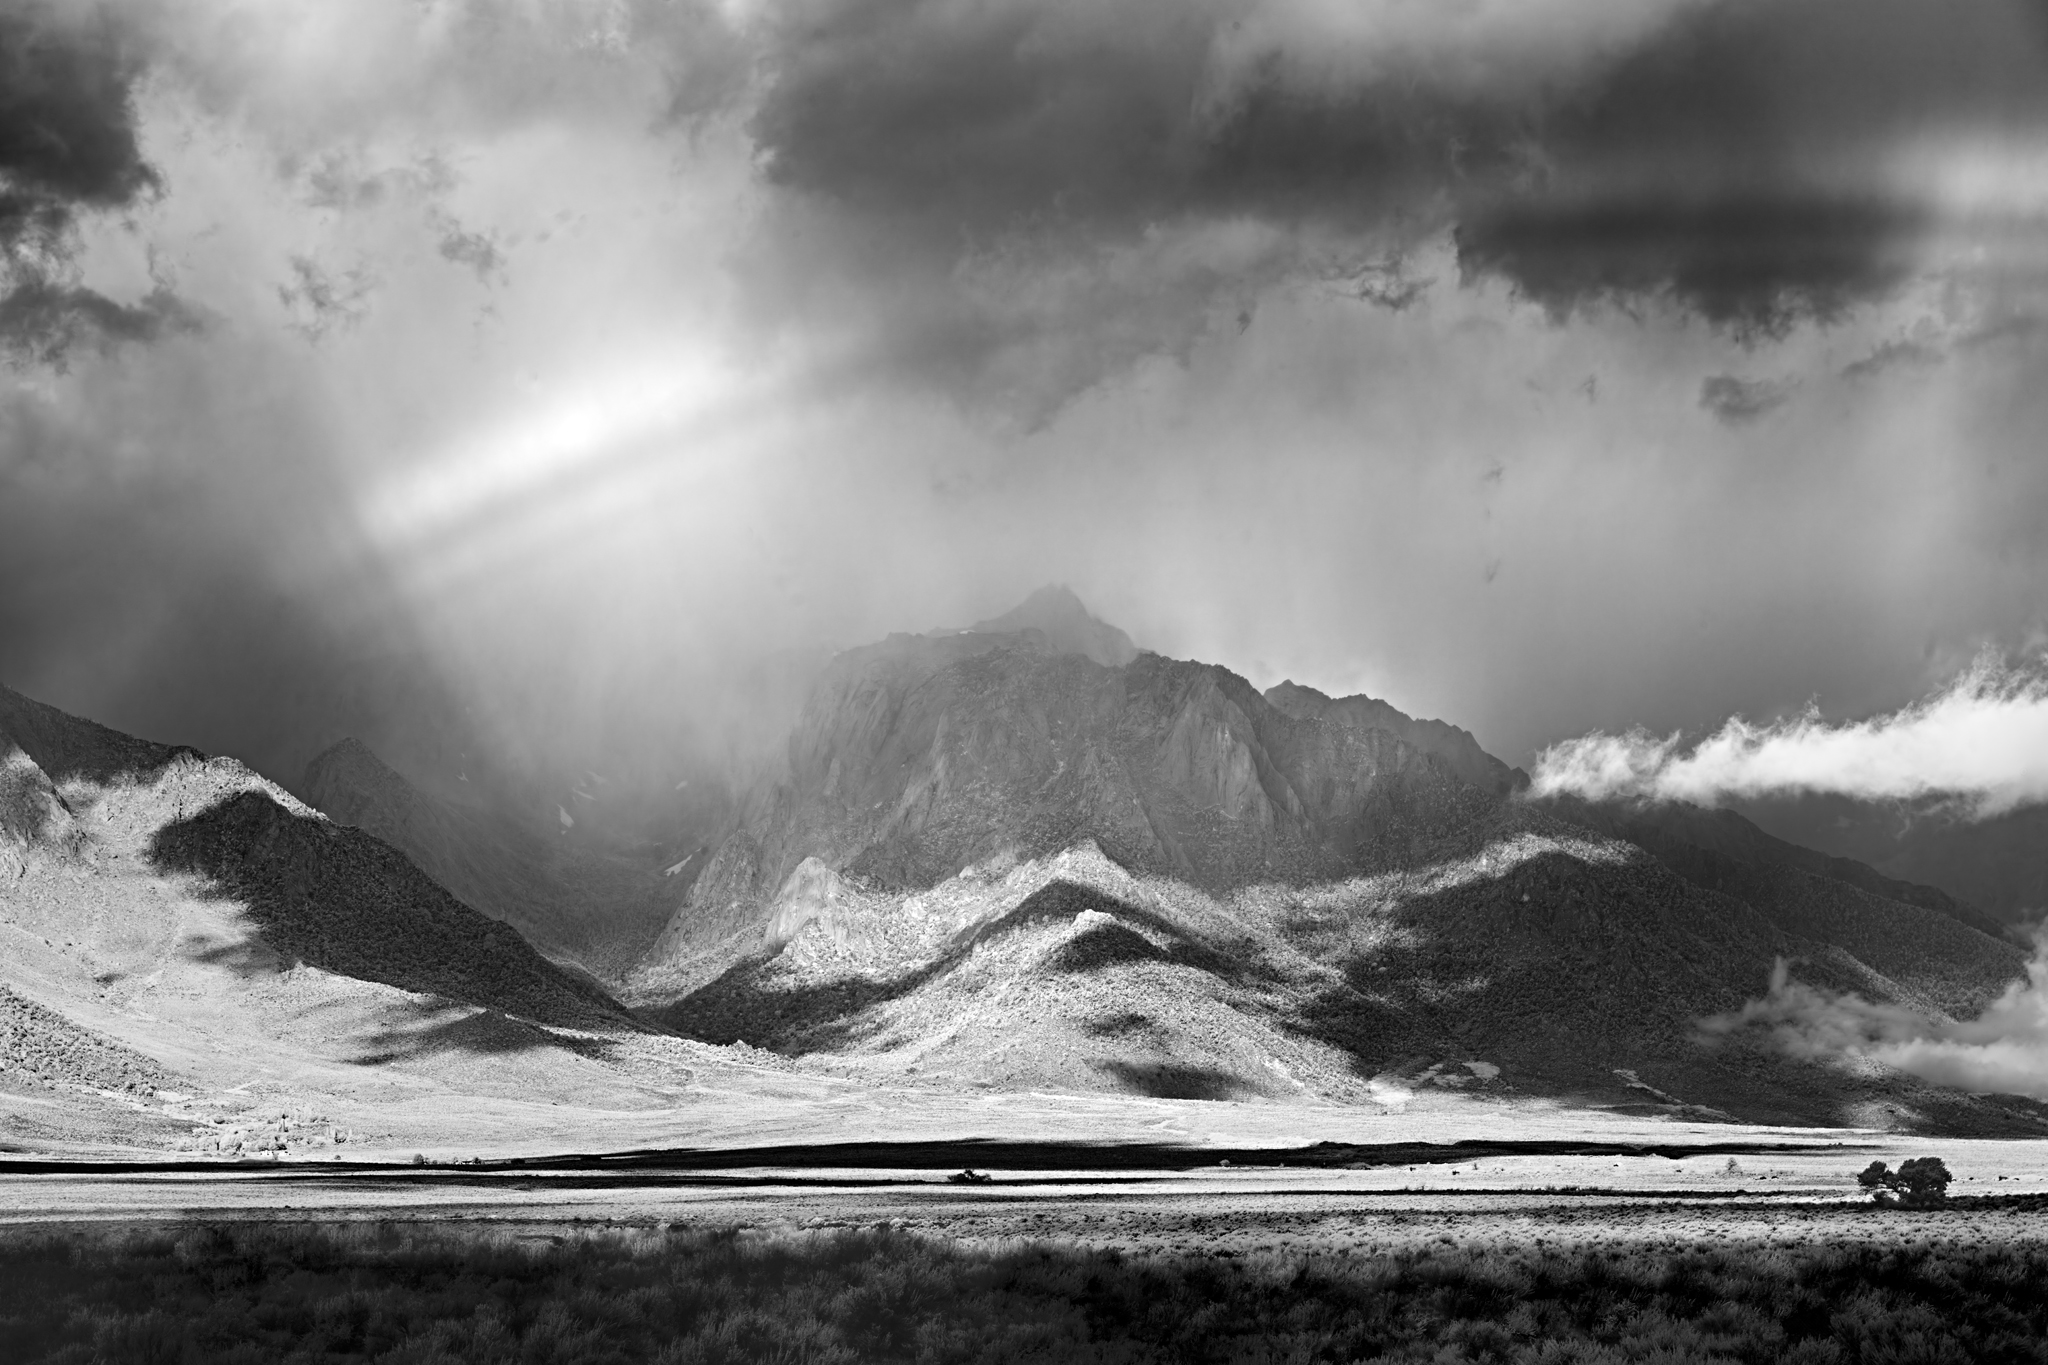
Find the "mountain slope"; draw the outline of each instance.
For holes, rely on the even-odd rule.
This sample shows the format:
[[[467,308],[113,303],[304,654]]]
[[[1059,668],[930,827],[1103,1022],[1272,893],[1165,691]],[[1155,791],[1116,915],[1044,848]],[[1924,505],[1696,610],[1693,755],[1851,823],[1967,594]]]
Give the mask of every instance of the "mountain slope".
[[[8,911],[58,923],[104,918],[124,903],[160,896],[170,880],[234,906],[243,931],[236,942],[217,949],[247,963],[294,963],[564,1026],[628,1025],[628,1018],[601,992],[564,974],[532,950],[515,932],[460,903],[392,848],[364,833],[335,825],[237,762],[141,741],[72,717],[0,687],[0,754],[4,754],[8,841],[17,876],[5,895]]]
[[[1752,905],[1786,933],[1835,944],[1907,988],[1907,1004],[1947,1014],[1976,1013],[1996,993],[1992,988],[2022,955],[1990,918],[1932,888],[1898,882],[1850,860],[1831,857],[1773,838],[1734,812],[1673,803],[1640,806],[1594,805],[1565,798],[1544,803],[1561,816],[1645,848],[1687,881]]]
[[[679,861],[670,850],[657,849],[634,856],[576,839],[536,832],[503,811],[432,796],[415,787],[362,744],[347,739],[314,758],[303,783],[310,802],[336,822],[364,830],[397,849],[462,902],[516,928],[524,938],[555,959],[573,963],[603,979],[614,978],[648,949],[695,875],[686,849],[683,868],[664,876]]]
[[[1527,775],[1487,753],[1470,732],[1439,720],[1416,720],[1387,703],[1361,694],[1337,699],[1292,681],[1284,681],[1264,693],[1264,699],[1281,712],[1302,719],[1314,718],[1355,728],[1382,730],[1439,759],[1447,768],[1468,783],[1504,796],[1527,785]]]
[[[1560,1098],[1631,1112],[1799,1123],[1860,1122],[2038,1133],[2033,1106],[1952,1094],[1903,1077],[1858,1075],[1780,1055],[1748,1038],[1703,1046],[1695,1021],[1735,1009],[1760,990],[1776,957],[1799,958],[1805,980],[1877,999],[1919,999],[1927,983],[1897,983],[1832,944],[1787,933],[1746,904],[1701,890],[1637,847],[1566,825],[1527,807],[1504,805],[1425,865],[1304,886],[1263,883],[1218,893],[1119,866],[1088,840],[1046,858],[973,866],[929,889],[907,894],[852,882],[807,862],[777,900],[779,942],[757,943],[655,1013],[687,1035],[992,1089],[1389,1104],[1435,1089]]]
[[[582,1149],[688,1140],[709,1112],[692,1095],[751,1096],[788,1069],[652,1031],[591,984],[545,960],[515,933],[456,900],[381,840],[318,815],[239,763],[137,740],[0,690],[0,1151],[105,1155],[174,1149],[205,1158],[462,1155],[482,1149]]]
[[[1520,777],[1455,728],[1410,719],[1366,697],[1335,701],[1290,685],[1270,700],[1224,669],[1146,654],[1111,668],[1030,630],[896,638],[838,657],[813,691],[780,778],[757,789],[631,986],[637,1001],[686,1034],[940,1073],[995,1086],[1358,1100],[1440,1085],[1802,1122],[1863,1118],[2035,1131],[2027,1104],[1954,1095],[1897,1075],[1863,1075],[1789,1058],[1739,1039],[1707,1047],[1697,1025],[1760,994],[1780,957],[1815,985],[1936,1012],[1974,1012],[2023,970],[2021,952],[1973,924],[1966,906],[1714,821],[1616,826],[1612,813],[1548,810],[1522,799]]]
[[[1976,821],[1924,803],[1862,804],[1832,795],[1741,802],[1746,816],[1784,839],[1869,865],[1888,877],[1939,888],[2019,932],[2048,916],[2048,808],[2035,806]]]
[[[818,683],[790,744],[788,773],[758,790],[665,932],[651,960],[674,959],[764,921],[767,903],[807,856],[886,888],[925,888],[994,853],[1036,858],[1088,836],[1124,865],[1219,888],[1265,877],[1300,881],[1412,856],[1486,806],[1489,797],[1449,774],[1437,760],[1388,734],[1287,717],[1227,670],[1145,654],[1120,669],[1049,649],[1040,635],[1027,633],[895,638],[841,655]]]

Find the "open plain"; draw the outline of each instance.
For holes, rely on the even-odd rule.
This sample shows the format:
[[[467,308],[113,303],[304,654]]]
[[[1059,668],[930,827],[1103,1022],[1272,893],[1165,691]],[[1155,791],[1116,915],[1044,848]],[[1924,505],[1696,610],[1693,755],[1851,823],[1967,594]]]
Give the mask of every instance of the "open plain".
[[[1456,1123],[1357,1125],[1410,1136],[1380,1145],[1240,1146],[941,1139],[715,1147],[466,1161],[9,1161],[0,1170],[0,1350],[36,1362],[277,1361],[818,1361],[1528,1361],[2037,1360],[2043,1338],[2038,1276],[2048,1265],[2048,1164],[2038,1143],[1971,1140],[1941,1144],[1963,1192],[1938,1209],[1874,1208],[1851,1174],[1868,1160],[1924,1154],[1875,1132],[1679,1132],[1647,1123],[1596,1142],[1499,1136],[1573,1123],[1534,1115],[1491,1137],[1455,1137]],[[1187,1133],[1272,1135],[1269,1117],[1191,1101],[1171,1117]]]
[[[1014,1094],[978,1096],[857,1088],[846,1082],[770,1072],[782,1093],[698,1092],[678,1108],[612,1112],[502,1101],[383,1110],[383,1129],[343,1148],[228,1159],[70,1141],[0,1156],[0,1226],[136,1221],[460,1219],[519,1225],[745,1228],[773,1231],[884,1225],[963,1239],[1048,1238],[1095,1246],[1230,1250],[1388,1248],[1434,1241],[1711,1243],[1921,1235],[2006,1239],[2048,1236],[2048,1145],[2029,1140],[1919,1138],[1878,1131],[1671,1122],[1550,1106],[1439,1100],[1415,1112],[1362,1113],[1348,1108]],[[1876,1209],[1854,1178],[1869,1162],[1940,1156],[1955,1175],[1947,1210]]]

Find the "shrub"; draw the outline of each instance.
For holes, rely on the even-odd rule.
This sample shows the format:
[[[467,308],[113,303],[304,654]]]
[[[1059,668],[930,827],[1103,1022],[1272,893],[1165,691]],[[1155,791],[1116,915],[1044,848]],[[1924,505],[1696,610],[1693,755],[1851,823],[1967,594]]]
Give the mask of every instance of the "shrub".
[[[259,1224],[138,1229],[0,1230],[0,1360],[10,1365],[454,1365],[620,1365],[772,1360],[828,1365],[865,1363],[1123,1365],[1252,1361],[1596,1361],[1733,1362],[2048,1361],[2048,1247],[2030,1241],[1996,1244],[1854,1237],[1818,1247],[1429,1247],[1360,1256],[1286,1254],[1238,1257],[1137,1253],[1036,1243],[973,1246],[892,1231],[770,1234],[649,1229],[573,1230],[543,1238],[492,1229],[400,1223],[327,1225]]]

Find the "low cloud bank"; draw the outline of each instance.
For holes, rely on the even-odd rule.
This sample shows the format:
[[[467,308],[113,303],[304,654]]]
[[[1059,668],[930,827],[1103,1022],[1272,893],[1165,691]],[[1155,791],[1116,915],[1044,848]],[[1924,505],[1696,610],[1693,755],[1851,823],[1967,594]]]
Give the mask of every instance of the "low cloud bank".
[[[1829,793],[1864,800],[1936,800],[1979,820],[2048,800],[2048,669],[2019,670],[1982,661],[1941,692],[1896,712],[1852,723],[1828,724],[1815,713],[1760,726],[1736,717],[1688,751],[1677,733],[1660,739],[1638,728],[1621,735],[1596,733],[1550,746],[1537,756],[1531,791],[1536,796],[1567,794],[1590,800],[1674,800],[1710,804],[1726,799]]]
[[[2016,981],[1977,1018],[1958,1022],[1935,1019],[1902,1006],[1874,1003],[1852,994],[1836,995],[1794,980],[1783,959],[1776,965],[1768,994],[1733,1013],[1703,1021],[1705,1031],[1722,1036],[1752,1027],[1766,1029],[1790,1055],[1816,1060],[1870,1059],[1934,1083],[1979,1093],[1999,1093],[2048,1100],[2048,943],[2043,943],[2028,966],[2025,981]]]

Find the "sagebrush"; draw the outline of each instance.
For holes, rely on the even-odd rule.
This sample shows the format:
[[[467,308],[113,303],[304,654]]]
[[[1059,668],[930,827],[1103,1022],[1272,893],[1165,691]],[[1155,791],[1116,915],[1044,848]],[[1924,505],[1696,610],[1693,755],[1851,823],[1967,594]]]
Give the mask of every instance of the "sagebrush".
[[[0,1359],[25,1365],[267,1365],[271,1362],[517,1362],[521,1365],[611,1365],[622,1362],[1335,1361],[2048,1361],[2048,1248],[1940,1243],[1737,1249],[1436,1249],[1383,1255],[1147,1256],[1038,1244],[978,1248],[892,1231],[775,1235],[658,1231],[547,1235],[399,1224],[250,1225],[118,1233],[18,1235],[0,1243]]]

